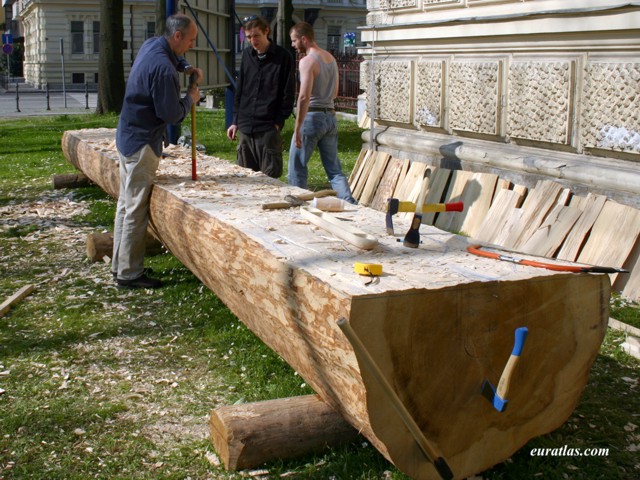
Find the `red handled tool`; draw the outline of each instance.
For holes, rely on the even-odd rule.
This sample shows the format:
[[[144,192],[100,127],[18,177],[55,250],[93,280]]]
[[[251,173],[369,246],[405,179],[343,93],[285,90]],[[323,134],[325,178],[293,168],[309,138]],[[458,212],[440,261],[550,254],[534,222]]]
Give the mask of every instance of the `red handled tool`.
[[[196,106],[194,101],[191,107],[191,144],[192,176],[192,180],[197,180],[196,159]],[[190,89],[197,86],[197,75],[195,72],[190,75]]]
[[[609,274],[620,273],[629,273],[629,271],[621,268],[585,265],[572,265],[566,264],[550,263],[524,259],[489,251],[483,250],[481,245],[473,245],[467,247],[467,251],[475,255],[528,266],[558,271],[580,273],[605,273]]]

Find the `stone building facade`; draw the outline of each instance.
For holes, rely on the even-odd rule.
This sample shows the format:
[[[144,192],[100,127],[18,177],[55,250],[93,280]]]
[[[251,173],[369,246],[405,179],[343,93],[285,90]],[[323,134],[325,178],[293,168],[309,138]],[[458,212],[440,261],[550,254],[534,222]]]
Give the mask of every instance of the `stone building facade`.
[[[368,0],[367,24],[360,33],[367,47],[359,49],[366,59],[361,70],[361,86],[367,93],[367,113],[376,120],[376,128],[362,137],[375,148],[387,151],[401,158],[419,159],[437,165],[497,173],[529,186],[541,177],[552,177],[578,192],[595,191],[632,206],[640,207],[640,10],[639,3],[610,0],[511,0]]]

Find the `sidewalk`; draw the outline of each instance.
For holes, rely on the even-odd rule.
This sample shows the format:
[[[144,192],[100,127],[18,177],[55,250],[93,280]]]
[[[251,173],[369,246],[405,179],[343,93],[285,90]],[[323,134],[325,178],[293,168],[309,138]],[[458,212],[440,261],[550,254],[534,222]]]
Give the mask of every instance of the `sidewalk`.
[[[97,103],[97,92],[89,92],[88,99],[84,92],[75,91],[66,93],[66,108],[65,105],[65,95],[61,91],[50,92],[48,105],[50,110],[47,110],[47,100],[45,91],[34,90],[21,84],[18,90],[18,97],[16,102],[16,95],[15,86],[7,90],[0,88],[0,119],[16,117],[51,115],[94,113]],[[87,109],[87,99],[89,109]]]

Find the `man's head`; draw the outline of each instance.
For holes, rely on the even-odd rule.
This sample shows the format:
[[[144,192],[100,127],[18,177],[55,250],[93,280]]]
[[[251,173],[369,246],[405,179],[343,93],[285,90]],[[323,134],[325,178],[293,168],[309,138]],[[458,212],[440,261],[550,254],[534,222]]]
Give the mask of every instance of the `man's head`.
[[[197,27],[194,21],[186,15],[182,14],[170,15],[166,20],[164,37],[166,37],[170,47],[177,56],[182,56],[195,45],[195,41],[198,33]]]
[[[290,30],[290,37],[292,46],[299,54],[305,54],[309,48],[311,48],[315,43],[315,36],[313,28],[308,22],[299,22],[292,26]]]
[[[270,45],[269,37],[270,31],[269,23],[262,17],[252,17],[243,24],[245,36],[255,50],[259,53],[265,53]]]

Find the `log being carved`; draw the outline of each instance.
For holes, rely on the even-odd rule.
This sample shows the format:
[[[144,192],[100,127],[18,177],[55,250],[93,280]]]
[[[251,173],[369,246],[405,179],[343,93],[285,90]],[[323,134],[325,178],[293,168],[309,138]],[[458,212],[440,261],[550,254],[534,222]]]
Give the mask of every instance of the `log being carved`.
[[[301,217],[298,208],[264,211],[260,204],[281,200],[288,194],[302,194],[302,190],[212,157],[198,155],[198,182],[191,181],[189,151],[177,147],[169,152],[176,156],[163,159],[151,200],[152,225],[159,239],[253,331],[292,366],[310,386],[397,467],[418,480],[440,477],[392,406],[378,382],[363,365],[363,354],[354,349],[336,323],[342,317],[350,324],[429,443],[443,455],[457,478],[464,478],[505,460],[532,438],[551,431],[565,422],[577,405],[607,326],[610,287],[607,275],[564,274],[472,256],[466,252],[467,239],[423,225],[420,247],[408,250],[385,232],[384,213],[360,206],[335,214],[346,222],[379,238],[379,244],[371,251],[360,250],[314,227]],[[114,130],[65,131],[61,147],[69,161],[111,195],[117,195],[118,178],[117,155],[113,147]],[[513,346],[513,331],[522,325],[529,328],[527,342],[510,386],[509,407],[501,414],[480,394],[485,378],[496,386]],[[354,262],[383,263],[384,275],[372,283],[352,272]],[[397,219],[396,231],[405,233],[409,222]]]

